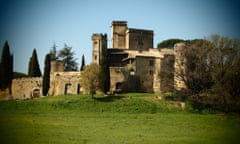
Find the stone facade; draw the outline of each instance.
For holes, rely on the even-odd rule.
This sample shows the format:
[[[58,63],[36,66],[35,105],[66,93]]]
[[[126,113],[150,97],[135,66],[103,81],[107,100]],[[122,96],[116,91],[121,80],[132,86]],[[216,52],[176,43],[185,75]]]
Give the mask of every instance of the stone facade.
[[[21,78],[12,80],[12,98],[15,99],[30,99],[41,96],[42,94],[42,78],[40,77],[35,77],[31,78]]]
[[[109,63],[110,77],[110,92],[119,91],[130,91],[153,92],[171,91],[174,89],[180,90],[186,88],[183,81],[179,80],[177,75],[175,75],[174,71],[185,72],[184,65],[186,61],[182,55],[182,50],[185,46],[183,42],[175,45],[174,50],[170,49],[161,49],[153,48],[153,30],[148,30],[128,28],[126,21],[113,21],[111,28],[112,39],[111,48],[107,48],[107,34],[92,34],[92,40],[93,44],[92,49],[92,62],[95,63],[100,64],[101,59],[107,54],[107,58]],[[79,71],[75,72],[64,72],[64,64],[60,61],[52,61],[51,64],[50,87],[48,94],[52,95],[77,94],[83,92],[79,82],[82,74]],[[29,99],[41,96],[42,94],[42,77],[30,78],[14,79],[12,83],[12,95],[13,99]]]
[[[57,95],[75,94],[78,94],[83,91],[82,90],[80,84],[80,72],[78,71],[74,72],[55,72],[51,73],[50,85],[49,94],[54,96]]]
[[[128,28],[126,21],[113,21],[111,26],[112,42],[111,48],[109,48],[105,45],[100,45],[96,46],[96,36],[99,43],[105,43],[107,35],[97,34],[93,34],[92,38],[93,42],[93,62],[99,64],[102,55],[102,51],[107,50],[109,64],[110,74],[110,91],[118,91],[123,90],[132,91],[155,92],[168,91],[173,88],[174,84],[174,80],[173,75],[170,80],[166,80],[166,76],[162,77],[162,73],[167,73],[167,71],[171,71],[171,74],[174,70],[174,51],[169,49],[164,49],[160,50],[153,47],[153,31],[151,30],[138,29],[132,28]]]
[[[63,69],[63,62],[59,61],[52,61],[51,64],[50,84],[50,88],[48,94],[54,96],[58,95],[73,94],[78,94],[82,92],[83,90],[81,89],[80,82],[80,75],[81,75],[79,71],[73,72],[64,72]],[[15,99],[30,99],[42,96],[42,77],[35,77],[33,78],[26,78],[14,79],[12,82],[12,98]]]

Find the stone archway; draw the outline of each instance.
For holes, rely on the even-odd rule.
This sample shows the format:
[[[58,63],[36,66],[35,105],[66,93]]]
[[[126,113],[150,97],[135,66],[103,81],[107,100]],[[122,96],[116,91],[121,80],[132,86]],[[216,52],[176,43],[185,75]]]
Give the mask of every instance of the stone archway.
[[[69,90],[71,86],[71,83],[66,83],[65,86],[64,91],[64,95],[69,94]]]
[[[32,98],[35,98],[40,97],[40,89],[38,88],[34,88],[32,91]]]
[[[115,90],[118,92],[122,91],[122,85],[124,85],[120,82],[117,82],[115,86]]]

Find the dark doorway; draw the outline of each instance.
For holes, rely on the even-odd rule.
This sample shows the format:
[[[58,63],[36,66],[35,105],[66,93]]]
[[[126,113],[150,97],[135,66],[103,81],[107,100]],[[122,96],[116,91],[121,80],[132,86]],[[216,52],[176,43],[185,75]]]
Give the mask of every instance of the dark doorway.
[[[68,91],[71,85],[71,83],[67,83],[66,85],[65,83],[64,95],[68,94],[69,92]]]
[[[79,83],[77,86],[77,94],[80,94],[80,89],[81,87]]]

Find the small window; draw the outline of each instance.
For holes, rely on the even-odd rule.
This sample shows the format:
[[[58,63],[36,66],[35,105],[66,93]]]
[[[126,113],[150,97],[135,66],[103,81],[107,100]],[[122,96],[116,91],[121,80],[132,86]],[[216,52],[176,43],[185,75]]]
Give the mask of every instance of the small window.
[[[154,65],[154,61],[153,60],[149,60],[149,66],[153,66]]]
[[[151,69],[149,72],[150,75],[153,75],[153,71]]]

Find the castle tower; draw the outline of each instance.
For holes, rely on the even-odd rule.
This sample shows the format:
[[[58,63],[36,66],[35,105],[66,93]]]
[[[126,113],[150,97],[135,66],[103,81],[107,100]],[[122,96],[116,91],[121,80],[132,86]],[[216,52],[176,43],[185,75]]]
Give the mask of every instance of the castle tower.
[[[125,21],[113,21],[112,24],[111,29],[112,43],[111,41],[112,45],[112,48],[119,48],[126,49],[126,39],[125,41],[126,37],[125,39],[126,35],[126,32],[128,28],[127,27],[127,22]]]
[[[92,37],[93,47],[92,58],[92,62],[98,64],[100,64],[100,60],[102,59],[103,54],[107,49],[107,34],[93,34]]]
[[[184,56],[184,49],[186,49],[186,47],[185,43],[176,43],[174,46],[174,55],[175,57],[174,72],[175,70],[174,75],[174,85],[175,89],[180,90],[185,89],[186,87],[186,86],[183,80],[182,81],[182,76],[185,75],[186,71],[186,58]]]

